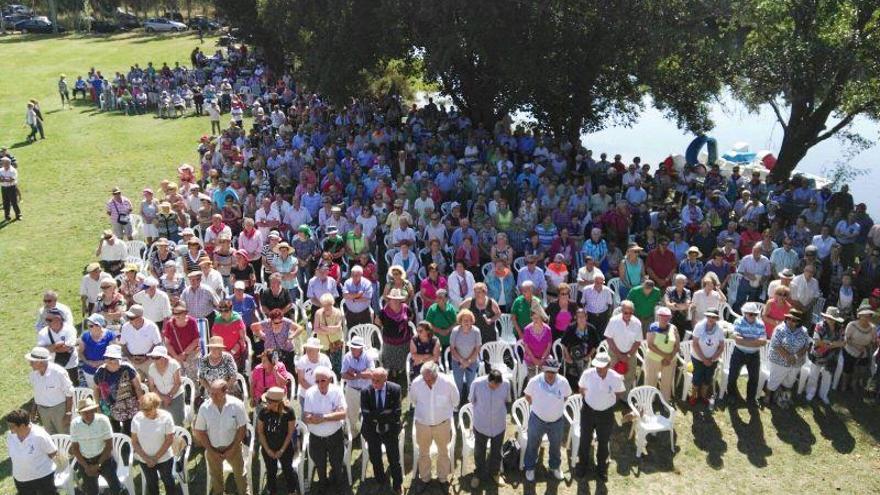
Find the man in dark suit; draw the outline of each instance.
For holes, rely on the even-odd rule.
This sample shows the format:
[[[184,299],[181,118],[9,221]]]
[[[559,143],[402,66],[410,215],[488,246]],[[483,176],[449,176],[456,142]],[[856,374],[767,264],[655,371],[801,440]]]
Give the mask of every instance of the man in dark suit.
[[[363,437],[367,443],[369,456],[373,469],[376,482],[382,485],[386,484],[388,480],[382,461],[382,447],[384,443],[388,461],[390,478],[395,493],[402,494],[402,473],[399,446],[399,436],[401,429],[401,389],[399,385],[387,381],[387,371],[383,368],[377,368],[372,371],[372,386],[363,390],[361,394],[361,408],[363,417],[361,431]]]

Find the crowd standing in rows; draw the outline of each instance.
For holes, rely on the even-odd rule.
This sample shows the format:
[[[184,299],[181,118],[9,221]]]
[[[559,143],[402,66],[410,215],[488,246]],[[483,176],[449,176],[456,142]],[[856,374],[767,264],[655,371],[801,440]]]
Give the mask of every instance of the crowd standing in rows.
[[[267,492],[280,493],[279,463],[288,493],[300,489],[293,453],[305,443],[321,487],[344,486],[352,441],[367,450],[376,481],[402,493],[403,462],[398,446],[404,397],[412,406],[415,491],[432,482],[431,444],[435,444],[437,482],[448,489],[455,460],[446,445],[472,430],[476,471],[470,486],[506,484],[499,474],[510,408],[519,433],[528,432],[518,465],[533,482],[543,436],[549,439],[549,474],[561,481],[561,448],[566,426],[580,430],[574,475],[607,480],[609,443],[619,401],[631,398],[639,382],[672,408],[676,373],[686,375],[681,398],[695,412],[710,414],[721,398],[732,408],[741,402],[736,379],[747,369],[746,406],[789,407],[803,377],[806,399],[828,401],[833,384],[861,398],[875,365],[880,286],[880,229],[844,188],[834,193],[800,178],[768,184],[762,172],[722,174],[718,165],[677,167],[670,158],[653,167],[634,157],[631,164],[512,124],[509,119],[485,125],[435,103],[406,107],[394,96],[332,103],[296,84],[290,74],[272,74],[243,46],[207,58],[194,52],[193,68],[136,66],[107,80],[96,69],[73,87],[104,105],[159,106],[192,92],[220,106],[211,133],[198,140],[198,165],[180,165],[177,177],[143,189],[136,200],[113,188],[104,212],[107,224],[80,284],[81,306],[72,309],[47,290],[37,317],[37,345],[27,356],[41,428],[19,411],[7,416],[14,477],[19,489],[50,491],[46,478],[55,470],[43,458],[57,452],[47,434],[69,433],[85,493],[96,493],[99,473],[115,494],[120,490],[111,443],[113,432],[129,436],[151,493],[174,485],[172,448],[178,427],[190,428],[207,461],[211,493],[222,493],[224,461],[232,466],[238,493],[250,493],[245,444],[254,436],[267,471]],[[74,403],[74,386],[89,392]]]

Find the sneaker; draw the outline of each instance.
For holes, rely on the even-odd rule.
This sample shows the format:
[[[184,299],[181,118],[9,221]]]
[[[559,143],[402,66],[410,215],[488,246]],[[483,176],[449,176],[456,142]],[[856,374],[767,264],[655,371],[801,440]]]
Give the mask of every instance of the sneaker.
[[[529,482],[533,482],[535,478],[535,474],[534,470],[526,470],[525,475],[526,480]]]
[[[560,469],[552,469],[551,473],[556,480],[558,481],[562,481],[565,479],[563,474]]]
[[[475,477],[472,478],[470,482],[470,486],[472,489],[476,489],[480,486],[480,482],[479,478],[475,476]]]

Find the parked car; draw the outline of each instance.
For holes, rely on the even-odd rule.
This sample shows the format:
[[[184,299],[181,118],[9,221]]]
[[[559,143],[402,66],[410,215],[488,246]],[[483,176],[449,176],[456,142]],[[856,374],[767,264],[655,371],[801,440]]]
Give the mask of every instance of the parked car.
[[[205,31],[213,31],[218,29],[222,26],[218,22],[211,20],[204,16],[194,16],[189,24],[190,29],[197,30],[200,28]]]
[[[7,28],[12,28],[16,24],[22,21],[27,20],[32,18],[32,14],[12,13],[3,15],[3,20]]]
[[[37,17],[21,21],[15,24],[14,29],[23,33],[53,33],[54,31],[52,22],[45,17]],[[66,31],[62,26],[58,26],[56,31],[60,33]]]
[[[133,14],[127,12],[121,11],[117,11],[115,16],[117,24],[122,28],[127,29],[132,29],[136,28],[141,27],[141,23],[137,16]]]
[[[90,18],[83,21],[84,23],[89,22],[91,32],[98,33],[113,33],[125,29],[117,23],[111,20],[99,20],[92,18]]]
[[[18,4],[9,4],[2,9],[2,13],[5,15],[21,14],[31,16],[33,13],[32,9],[26,6]]]
[[[144,22],[144,29],[148,32],[181,32],[186,30],[187,26],[180,22],[174,21],[164,18],[152,18]]]

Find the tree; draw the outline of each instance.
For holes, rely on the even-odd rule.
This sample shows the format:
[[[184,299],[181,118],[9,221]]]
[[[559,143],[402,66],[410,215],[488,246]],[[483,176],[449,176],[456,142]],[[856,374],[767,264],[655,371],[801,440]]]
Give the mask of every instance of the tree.
[[[769,104],[784,132],[777,162],[771,173],[771,179],[786,179],[813,146],[831,137],[845,132],[856,117],[862,115],[877,119],[880,106],[880,0],[740,0],[736,22],[749,29],[735,67],[732,84],[734,94],[752,109]]]

